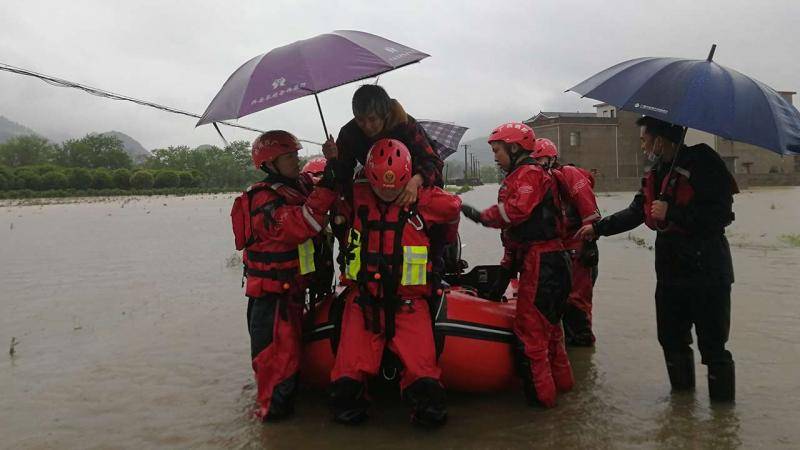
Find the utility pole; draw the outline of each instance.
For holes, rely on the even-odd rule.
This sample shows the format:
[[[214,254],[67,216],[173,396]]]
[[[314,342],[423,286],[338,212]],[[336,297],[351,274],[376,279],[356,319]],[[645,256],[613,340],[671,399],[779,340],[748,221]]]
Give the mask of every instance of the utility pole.
[[[469,146],[468,144],[463,144],[464,150],[464,184],[466,185],[468,176],[467,169],[468,171],[467,160],[467,154]]]

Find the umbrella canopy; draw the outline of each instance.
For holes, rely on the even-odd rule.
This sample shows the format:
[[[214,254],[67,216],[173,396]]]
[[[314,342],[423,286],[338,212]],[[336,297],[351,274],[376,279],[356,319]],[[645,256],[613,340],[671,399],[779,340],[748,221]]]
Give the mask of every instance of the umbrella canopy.
[[[319,93],[328,89],[381,74],[424,59],[428,54],[369,33],[349,30],[338,30],[277,48],[248,61],[232,74],[209,105],[197,124],[201,125],[223,120],[234,119],[305,96]]]
[[[419,120],[418,122],[426,132],[430,140],[433,147],[437,152],[442,161],[452,154],[456,152],[460,141],[468,128],[450,123],[430,120]]]
[[[623,62],[602,71],[569,89],[583,96],[602,101],[622,109],[643,114],[676,124],[708,132],[729,139],[753,144],[784,155],[800,154],[800,112],[772,88],[735,70],[720,65],[712,61],[714,50],[713,46],[707,60],[645,57]]]

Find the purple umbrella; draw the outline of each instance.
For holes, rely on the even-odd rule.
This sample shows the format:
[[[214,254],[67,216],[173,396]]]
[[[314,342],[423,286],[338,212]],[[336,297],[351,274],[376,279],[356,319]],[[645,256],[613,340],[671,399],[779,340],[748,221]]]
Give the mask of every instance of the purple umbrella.
[[[267,53],[249,60],[232,74],[209,105],[197,125],[232,119],[237,119],[252,113],[302,97],[314,94],[327,138],[328,133],[317,94],[326,90],[352,82],[368,78],[420,61],[430,55],[372,34],[350,30],[338,30],[274,49]]]

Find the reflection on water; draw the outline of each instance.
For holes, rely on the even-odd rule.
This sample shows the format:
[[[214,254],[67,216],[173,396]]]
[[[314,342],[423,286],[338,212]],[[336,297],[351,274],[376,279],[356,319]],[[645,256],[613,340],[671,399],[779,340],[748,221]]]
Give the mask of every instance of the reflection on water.
[[[18,340],[13,358],[4,351],[0,363],[0,448],[103,447],[324,448],[350,446],[377,448],[609,448],[638,446],[664,448],[797,447],[799,442],[800,320],[797,298],[800,251],[779,240],[780,235],[800,233],[800,188],[745,192],[736,198],[737,220],[730,229],[737,280],[733,290],[733,322],[730,346],[737,362],[737,405],[711,408],[708,401],[705,367],[698,364],[696,393],[671,395],[655,332],[652,233],[640,227],[629,235],[601,239],[601,273],[595,292],[596,349],[569,349],[577,384],[575,390],[560,397],[557,409],[546,411],[527,407],[519,391],[487,395],[449,394],[451,420],[444,429],[430,433],[410,428],[406,411],[395,391],[377,394],[371,421],[356,429],[330,423],[323,392],[301,391],[296,418],[286,423],[263,425],[250,420],[253,393],[239,269],[226,263],[233,253],[228,220],[231,195],[111,200],[92,203],[38,206],[8,206],[0,208],[0,272],[3,278],[0,300],[0,344]],[[474,265],[497,263],[501,255],[498,233],[463,223],[464,257]],[[496,186],[487,186],[464,195],[464,200],[477,206],[489,206],[496,194]],[[631,193],[602,196],[598,201],[607,214],[629,204]]]

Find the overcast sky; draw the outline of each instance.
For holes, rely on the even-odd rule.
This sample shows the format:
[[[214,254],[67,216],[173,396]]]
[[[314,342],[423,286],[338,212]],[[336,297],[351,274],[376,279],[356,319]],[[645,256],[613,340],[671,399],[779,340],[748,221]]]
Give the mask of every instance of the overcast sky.
[[[202,114],[227,77],[246,60],[273,48],[336,29],[353,29],[374,33],[433,55],[430,59],[381,76],[380,83],[416,117],[453,121],[472,128],[464,140],[488,134],[492,126],[508,120],[524,120],[542,110],[591,111],[593,102],[562,91],[616,62],[643,56],[671,56],[704,59],[712,43],[718,44],[715,61],[754,77],[779,90],[799,90],[798,24],[800,1],[518,1],[290,1],[62,1],[0,0],[0,62]],[[195,127],[193,119],[117,101],[94,97],[76,90],[55,87],[35,79],[0,71],[0,114],[52,138],[77,137],[93,131],[121,130],[150,149],[174,145],[220,144],[212,126]],[[303,138],[321,141],[324,134],[311,96],[239,119],[240,123],[263,129],[285,128]],[[358,82],[319,95],[328,124],[334,133],[351,117],[350,98]],[[253,140],[254,133],[222,127],[227,138]]]

